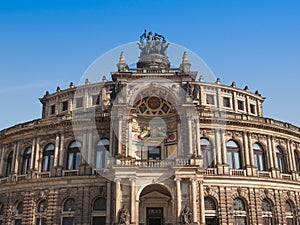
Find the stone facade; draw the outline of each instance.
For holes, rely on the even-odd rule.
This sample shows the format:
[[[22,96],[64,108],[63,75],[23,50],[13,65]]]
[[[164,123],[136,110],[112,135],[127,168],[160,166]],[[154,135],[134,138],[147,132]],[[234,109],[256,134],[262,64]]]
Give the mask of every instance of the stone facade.
[[[168,68],[169,63],[165,55],[160,55],[159,60],[153,61],[151,54],[146,57],[148,61],[140,61],[137,68],[128,68],[122,52],[118,66],[118,72],[112,73],[112,82],[105,79],[100,83],[90,83],[87,79],[84,85],[76,87],[71,83],[69,88],[65,90],[58,88],[56,93],[46,93],[40,100],[43,106],[43,118],[17,125],[0,131],[0,224],[54,224],[141,224],[145,225],[164,224],[233,224],[274,224],[295,225],[299,223],[300,191],[300,129],[290,124],[263,117],[262,106],[264,99],[259,94],[236,88],[235,83],[230,86],[221,85],[219,78],[215,83],[204,82],[202,77],[196,82],[196,72],[191,71],[186,52],[179,68]]]

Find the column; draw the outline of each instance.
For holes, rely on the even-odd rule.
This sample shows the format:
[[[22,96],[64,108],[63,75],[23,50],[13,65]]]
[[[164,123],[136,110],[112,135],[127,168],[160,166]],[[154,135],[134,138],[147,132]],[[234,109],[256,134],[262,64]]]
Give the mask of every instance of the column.
[[[64,135],[62,132],[60,140],[60,145],[59,160],[58,165],[61,167],[63,167],[64,161],[64,150],[65,152],[64,147]]]
[[[249,151],[250,161],[250,165],[253,166],[254,166],[254,157],[253,146],[251,140],[251,136],[250,132],[247,133],[248,137],[248,145]]]
[[[291,141],[289,140],[286,141],[287,145],[287,150],[289,154],[289,161],[288,165],[290,165],[290,170],[292,171],[296,171],[296,166],[294,152],[291,147]]]
[[[131,224],[135,224],[136,214],[135,205],[136,207],[136,195],[135,191],[136,179],[134,178],[130,178],[131,184]]]
[[[204,194],[203,181],[199,181],[200,189],[200,200],[199,198],[200,202],[200,224],[203,225],[205,224],[205,213],[204,198],[205,197]]]
[[[20,152],[20,145],[18,141],[16,144],[16,153],[15,158],[14,173],[17,174],[18,174],[19,165],[20,161],[19,163],[20,160],[19,158]]]
[[[119,178],[115,179],[115,188],[116,186],[115,190],[116,194],[115,192],[115,200],[116,198],[115,205],[116,203],[115,208],[115,221],[117,224],[118,220],[118,214],[121,208],[121,200],[122,196],[121,191],[121,180],[122,179]]]
[[[189,143],[188,147],[189,145],[189,150],[188,152],[190,156],[193,155],[193,148],[192,133],[192,122],[190,117],[188,117],[188,139]]]
[[[195,119],[196,127],[196,135],[197,151],[197,156],[201,156],[201,152],[200,139],[200,127],[199,118],[197,118]]]
[[[1,146],[1,151],[0,149],[1,153],[0,151],[1,156],[0,161],[0,177],[4,176],[3,175],[3,170],[5,153],[4,152],[4,146]]]
[[[87,133],[85,129],[83,132],[83,139],[81,153],[81,165],[85,164],[85,160],[83,156],[86,156],[87,150]]]
[[[274,166],[277,170],[278,169],[278,165],[276,152],[274,144],[274,139],[271,137],[270,141],[271,139],[271,149],[273,156],[273,160]]]
[[[215,153],[217,157],[217,165],[222,165],[222,159],[221,144],[218,130],[216,129],[214,129],[215,141]]]
[[[110,220],[111,204],[112,201],[111,196],[111,182],[109,181],[107,181],[107,192],[106,207],[106,224],[110,224]]]
[[[40,160],[40,146],[39,144],[40,138],[36,138],[36,144],[35,153],[35,157],[34,170],[37,171],[41,171],[40,165],[42,161],[42,156]]]
[[[182,202],[181,197],[181,179],[179,178],[175,178],[176,184],[176,192],[177,200],[176,204],[178,205],[176,205],[177,211],[177,217],[178,221],[180,221],[181,207],[181,200]]]
[[[33,170],[35,166],[35,162],[34,164],[35,160],[34,162],[34,157],[36,157],[35,155],[35,151],[36,145],[35,147],[36,143],[36,138],[34,137],[32,141],[32,146],[31,148],[32,150],[30,164],[30,170]]]
[[[224,129],[220,129],[219,131],[220,135],[220,139],[221,143],[219,144],[221,144],[222,158],[223,164],[227,165],[228,163],[227,154],[227,150],[225,140],[225,134]]]
[[[130,151],[132,146],[132,136],[131,138],[132,132],[132,122],[131,118],[128,118],[128,131],[127,136],[128,136],[127,151],[127,156],[131,156],[132,155]]]
[[[177,156],[179,157],[183,155],[182,142],[182,138],[178,138],[183,136],[182,134],[181,127],[181,123],[179,120],[177,123],[178,141],[178,145],[177,150],[178,148],[177,152],[178,150]]]
[[[59,134],[56,134],[55,144],[54,159],[54,167],[57,167],[58,165],[59,157],[58,159],[59,155],[58,156],[59,152]]]
[[[93,145],[93,132],[91,131],[89,131],[88,136],[88,146],[86,156],[87,154],[87,161],[90,166],[95,165],[95,161],[93,161],[93,154],[94,150]]]
[[[121,116],[117,118],[119,119],[118,123],[118,138],[117,136],[118,140],[118,147],[117,151],[120,156],[122,153],[122,118]]]
[[[12,167],[10,171],[8,172],[10,173],[14,173],[15,171],[16,164],[17,162],[16,163],[17,153],[17,142],[15,142],[14,145],[13,152]]]
[[[270,168],[274,168],[273,155],[273,150],[271,141],[270,136],[267,136],[267,144],[269,160],[270,164]]]
[[[197,195],[196,184],[196,180],[197,179],[193,178],[191,180],[192,197],[192,206],[193,218],[193,222],[196,223],[197,223],[197,200],[196,202]]]
[[[248,167],[250,166],[249,153],[248,141],[248,137],[246,133],[247,132],[243,132],[244,151],[245,161],[245,166]]]

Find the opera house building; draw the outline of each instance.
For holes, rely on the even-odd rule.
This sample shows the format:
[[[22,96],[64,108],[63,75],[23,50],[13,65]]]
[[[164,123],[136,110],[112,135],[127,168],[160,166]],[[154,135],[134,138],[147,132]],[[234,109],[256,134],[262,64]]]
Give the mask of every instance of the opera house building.
[[[58,88],[53,94],[48,92],[40,99],[42,110],[41,118],[13,126],[0,131],[0,225],[116,225],[177,225],[181,224],[202,225],[300,225],[300,129],[291,124],[264,117],[263,112],[263,103],[265,99],[258,92],[252,93],[246,88],[237,88],[234,82],[228,86],[221,84],[220,78],[213,82],[207,82],[193,70],[187,54],[183,52],[178,57],[181,61],[180,65],[172,66],[167,55],[168,44],[163,36],[145,32],[138,43],[140,51],[139,59],[133,69],[126,64],[126,51],[120,53],[120,58],[115,59],[116,71],[111,73],[109,79],[100,79],[95,84],[86,79],[84,84],[75,86],[72,82],[67,90]]]

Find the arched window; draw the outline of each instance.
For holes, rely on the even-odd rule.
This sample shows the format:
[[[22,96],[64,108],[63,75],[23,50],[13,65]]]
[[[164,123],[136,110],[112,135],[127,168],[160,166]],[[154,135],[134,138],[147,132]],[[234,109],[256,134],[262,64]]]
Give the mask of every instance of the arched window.
[[[63,212],[68,212],[75,211],[76,207],[75,206],[75,200],[73,198],[69,198],[65,200],[63,206]]]
[[[100,197],[99,197],[95,199],[93,203],[92,220],[92,225],[105,224],[106,224],[106,198]]]
[[[74,141],[69,145],[68,150],[68,156],[67,169],[70,170],[75,170],[79,169],[79,168],[81,161],[81,152],[80,154],[81,148],[81,143],[77,141]]]
[[[286,217],[287,225],[295,225],[296,220],[295,213],[295,208],[293,203],[289,201],[286,201],[286,208],[285,206]]]
[[[28,148],[24,151],[23,158],[22,169],[21,173],[23,174],[27,174],[27,173],[30,168],[31,158],[32,150],[30,147]]]
[[[279,146],[277,146],[276,149],[276,154],[278,166],[278,170],[279,169],[281,173],[286,173],[287,169],[286,168],[285,158],[283,152]]]
[[[300,155],[299,154],[295,149],[294,153],[296,165],[296,170],[298,173],[299,175],[300,171]]]
[[[15,204],[16,210],[14,225],[20,225],[22,224],[22,220],[23,206],[23,202],[21,201],[19,202],[18,202]]]
[[[263,225],[273,225],[274,223],[274,218],[273,214],[274,210],[273,211],[273,206],[269,200],[267,199],[263,199],[262,202],[262,213],[263,221]]]
[[[201,151],[201,155],[203,159],[203,168],[209,168],[213,167],[213,155],[211,142],[207,139],[206,138],[202,138],[200,139]]]
[[[240,198],[236,198],[235,200],[234,198],[234,204],[233,208],[234,212],[233,211],[234,217],[234,224],[237,225],[246,225],[248,224],[247,220],[248,222],[246,207],[244,200]]]
[[[96,150],[96,168],[106,168],[107,164],[107,162],[106,162],[109,155],[109,146],[110,144],[109,139],[103,138],[97,143]]]
[[[47,202],[46,200],[42,200],[37,204],[36,213],[36,225],[46,225],[47,209]]]
[[[13,151],[11,151],[8,155],[6,163],[6,176],[7,178],[12,171],[13,156]]]
[[[228,164],[230,169],[240,169],[241,167],[240,153],[240,149],[238,145],[235,141],[231,140],[227,142],[227,148]]]
[[[217,224],[218,219],[217,217],[218,215],[216,201],[211,197],[206,197],[204,198],[205,214],[205,224]]]
[[[75,199],[71,198],[69,198],[65,200],[63,204],[62,221],[62,225],[74,225],[75,223],[75,209],[76,211]]]
[[[54,162],[54,152],[55,148],[54,144],[49,144],[44,148],[43,153],[42,170],[43,172],[48,171],[49,171],[53,168]]]
[[[258,171],[265,171],[266,169],[265,160],[264,151],[262,147],[259,143],[255,143],[253,146],[254,156],[254,162],[256,167]]]
[[[0,202],[0,225],[4,224],[3,223],[4,207],[3,203]]]

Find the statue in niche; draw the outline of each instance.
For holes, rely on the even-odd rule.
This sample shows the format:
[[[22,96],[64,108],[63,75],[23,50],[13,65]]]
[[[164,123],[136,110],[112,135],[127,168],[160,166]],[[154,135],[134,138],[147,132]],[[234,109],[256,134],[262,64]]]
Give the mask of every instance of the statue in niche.
[[[130,216],[128,211],[125,205],[123,205],[118,214],[118,225],[129,225],[129,220]]]
[[[185,224],[188,225],[192,223],[192,212],[190,208],[186,205],[185,206],[181,213],[181,224]]]

